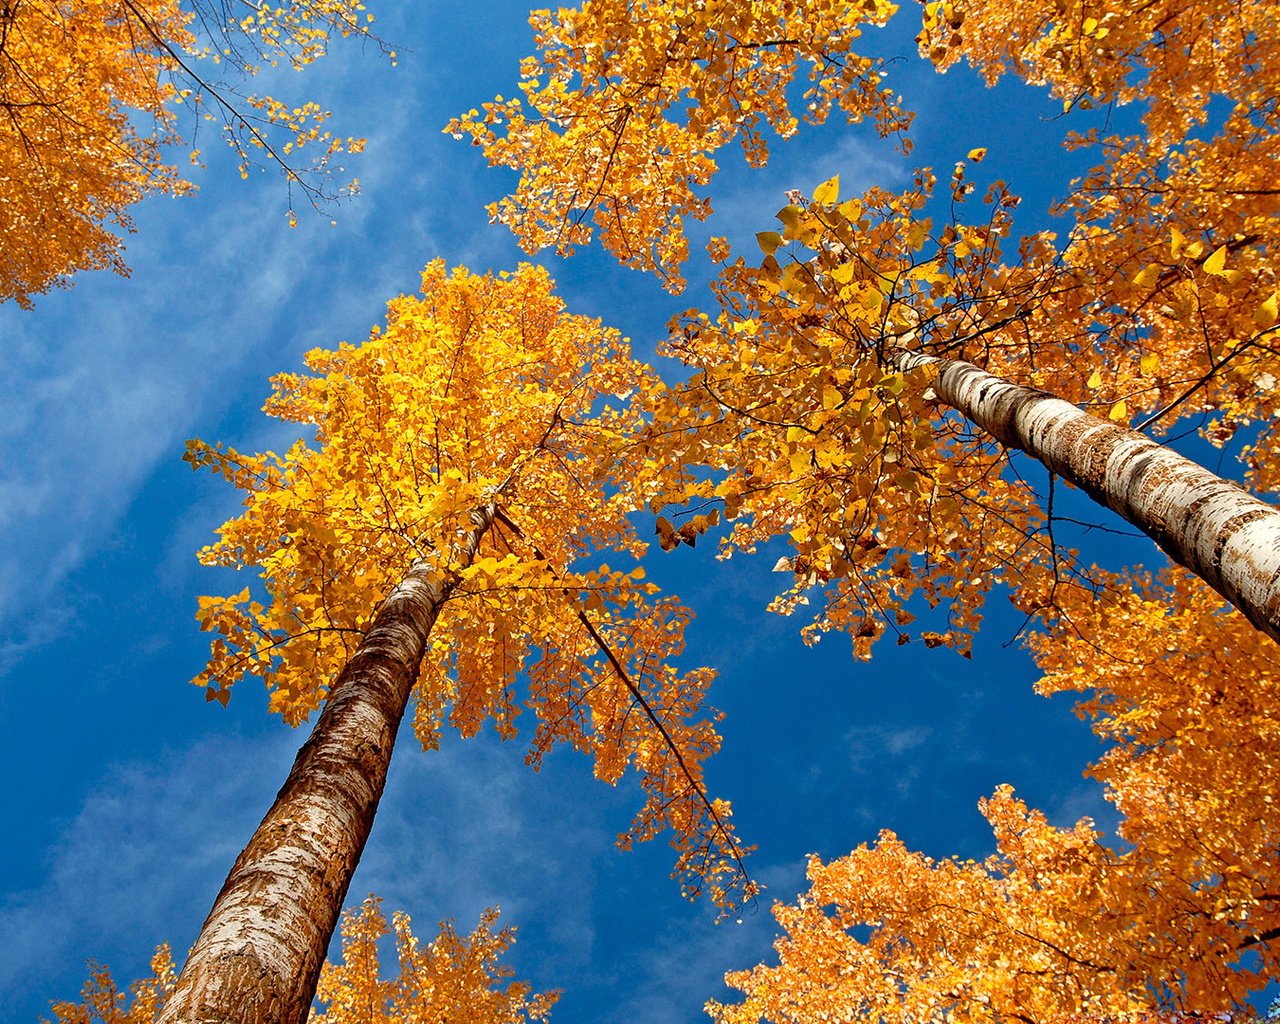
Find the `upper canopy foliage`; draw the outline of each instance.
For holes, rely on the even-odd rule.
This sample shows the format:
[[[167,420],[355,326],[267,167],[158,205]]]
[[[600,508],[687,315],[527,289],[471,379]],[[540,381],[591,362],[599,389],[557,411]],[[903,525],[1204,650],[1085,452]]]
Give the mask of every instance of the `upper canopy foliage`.
[[[599,560],[610,549],[626,560],[641,549],[627,517],[636,507],[638,407],[626,397],[657,385],[649,369],[632,359],[617,332],[565,311],[543,270],[525,266],[513,275],[477,276],[434,262],[422,274],[422,296],[393,300],[386,325],[363,344],[309,354],[309,374],[280,374],[267,412],[316,430],[283,454],[250,455],[193,442],[188,458],[223,475],[245,491],[245,510],[200,557],[208,564],[260,568],[268,597],[264,605],[250,592],[201,599],[200,622],[215,633],[209,664],[196,681],[225,703],[231,686],[247,675],[261,675],[271,691],[271,707],[295,725],[312,713],[360,641],[384,595],[420,560],[456,583],[434,627],[415,691],[414,727],[424,747],[436,747],[445,721],[470,736],[490,719],[501,736],[513,737],[522,707],[538,716],[528,760],[536,766],[551,745],[562,740],[593,755],[597,777],[614,784],[631,765],[640,773],[647,800],[623,840],[645,839],[670,826],[687,888],[729,902],[746,880],[724,803],[706,798],[700,766],[720,740],[702,709],[711,671],[677,669],[688,611],[644,581],[643,570],[621,571]],[[459,539],[473,529],[472,512],[485,507],[496,510],[473,561],[459,560]],[[520,674],[527,674],[527,697],[517,697]]]
[[[296,184],[312,202],[348,193],[349,186],[332,192],[326,184],[328,160],[341,151],[359,151],[362,140],[336,137],[323,126],[329,115],[313,102],[293,105],[268,96],[242,95],[237,82],[271,65],[305,66],[324,54],[334,36],[369,35],[369,18],[358,0],[299,0],[239,8],[221,1],[184,6],[174,0],[23,0],[0,7],[0,297],[30,307],[32,296],[64,283],[76,271],[107,268],[126,273],[120,232],[131,230],[129,208],[149,193],[183,194],[192,187],[170,163],[167,151],[194,133],[200,118],[218,123],[238,155],[243,176],[256,158],[280,163],[291,188]],[[195,124],[187,126],[180,112],[184,105]]]

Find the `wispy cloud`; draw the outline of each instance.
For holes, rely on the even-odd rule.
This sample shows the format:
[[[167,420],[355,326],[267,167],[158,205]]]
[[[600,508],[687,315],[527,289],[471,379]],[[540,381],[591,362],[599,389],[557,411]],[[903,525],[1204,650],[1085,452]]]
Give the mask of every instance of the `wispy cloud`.
[[[74,998],[85,975],[85,960],[108,961],[121,981],[142,974],[153,946],[170,939],[179,949],[206,912],[239,847],[256,824],[288,767],[299,735],[282,731],[265,739],[251,741],[233,736],[209,739],[146,764],[120,765],[102,778],[47,855],[45,876],[37,886],[10,895],[0,909],[0,930],[6,937],[7,954],[0,963],[0,1018],[29,1020],[52,999]]]

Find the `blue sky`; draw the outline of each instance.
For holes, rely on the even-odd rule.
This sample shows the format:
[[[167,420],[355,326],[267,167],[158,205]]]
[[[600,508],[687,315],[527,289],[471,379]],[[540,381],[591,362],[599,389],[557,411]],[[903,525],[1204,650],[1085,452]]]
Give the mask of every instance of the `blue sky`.
[[[54,999],[75,997],[89,958],[108,964],[122,981],[139,975],[156,943],[189,946],[232,860],[269,803],[304,735],[266,716],[264,696],[244,686],[225,710],[185,683],[202,665],[207,641],[193,622],[197,594],[221,591],[218,575],[195,564],[194,553],[236,508],[232,489],[180,462],[191,435],[253,449],[283,445],[289,433],[258,413],[272,372],[298,367],[307,348],[363,339],[392,295],[415,288],[421,265],[438,255],[476,270],[510,268],[522,257],[504,229],[488,225],[483,209],[510,181],[470,147],[439,133],[448,117],[513,88],[517,61],[530,45],[523,7],[503,2],[378,11],[380,31],[400,50],[399,67],[347,45],[292,84],[336,111],[342,131],[369,136],[368,153],[350,162],[364,193],[345,207],[286,226],[284,183],[268,171],[243,184],[210,138],[196,197],[145,202],[127,248],[133,276],[82,275],[71,289],[38,299],[34,313],[0,306],[0,537],[0,706],[6,833],[0,902],[0,1020],[34,1021]],[[773,557],[712,564],[706,551],[680,550],[650,570],[697,611],[687,658],[720,670],[711,699],[726,715],[724,749],[708,769],[713,792],[733,801],[740,835],[759,846],[751,867],[769,889],[757,911],[716,927],[712,907],[684,904],[668,875],[672,856],[662,842],[623,855],[611,845],[637,805],[637,793],[596,784],[584,759],[559,751],[537,776],[523,766],[520,742],[452,739],[430,756],[404,741],[351,899],[373,891],[413,915],[421,935],[446,916],[469,930],[483,907],[497,902],[521,934],[511,959],[535,986],[566,991],[553,1019],[568,1024],[642,1016],[652,1024],[698,1020],[705,999],[723,996],[720,975],[765,957],[774,932],[766,906],[801,889],[805,854],[840,855],[888,827],[932,854],[982,855],[991,843],[975,802],[1006,781],[1061,824],[1087,813],[1111,821],[1097,788],[1080,777],[1098,747],[1065,702],[1032,695],[1035,672],[998,600],[971,663],[943,650],[882,648],[869,666],[852,661],[841,637],[806,650],[796,637],[800,622],[767,616]],[[1064,127],[1051,100],[1014,83],[991,92],[962,69],[940,78],[914,60],[910,8],[882,48],[901,57],[891,79],[918,113],[915,155],[906,161],[867,129],[833,126],[777,148],[769,168],[748,172],[732,154],[712,188],[717,214],[709,228],[751,251],[790,187],[806,189],[839,172],[845,189],[905,183],[917,162],[947,170],[973,146],[989,147],[985,170],[1025,196],[1026,229],[1077,170],[1056,146]],[[566,262],[546,257],[571,310],[601,316],[649,353],[670,315],[703,298],[704,272],[681,298],[589,250]],[[1094,536],[1087,550],[1100,560],[1155,558],[1144,544],[1122,550]]]

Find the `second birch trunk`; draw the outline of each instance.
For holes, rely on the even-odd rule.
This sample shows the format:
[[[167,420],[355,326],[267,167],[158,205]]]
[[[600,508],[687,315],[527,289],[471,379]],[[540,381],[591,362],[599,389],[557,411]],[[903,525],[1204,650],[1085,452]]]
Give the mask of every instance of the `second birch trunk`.
[[[1057,397],[999,378],[970,363],[901,350],[892,358],[896,368],[903,371],[924,366],[936,367],[938,375],[932,386],[938,397],[1009,448],[1021,449],[1150,536],[1174,561],[1194,571],[1261,630],[1280,641],[1280,510],[1136,431],[1092,415]]]

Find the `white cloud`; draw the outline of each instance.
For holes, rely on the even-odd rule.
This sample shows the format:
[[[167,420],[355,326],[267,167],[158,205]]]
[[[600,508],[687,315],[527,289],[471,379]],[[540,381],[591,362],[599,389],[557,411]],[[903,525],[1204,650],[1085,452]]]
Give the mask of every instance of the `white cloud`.
[[[859,726],[846,732],[843,738],[852,768],[860,772],[877,772],[885,759],[900,759],[925,745],[933,733],[932,728],[921,726],[894,727],[887,725]]]

